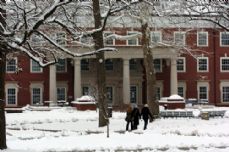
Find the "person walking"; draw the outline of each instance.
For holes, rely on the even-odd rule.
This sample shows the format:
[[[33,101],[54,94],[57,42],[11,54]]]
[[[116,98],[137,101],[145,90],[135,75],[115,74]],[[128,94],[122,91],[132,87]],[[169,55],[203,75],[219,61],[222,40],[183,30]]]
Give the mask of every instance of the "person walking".
[[[129,124],[131,126],[131,130],[133,130],[132,116],[132,109],[131,105],[128,105],[126,113],[126,118],[125,119],[127,123],[126,126],[126,131],[130,130],[129,129]]]
[[[132,111],[132,116],[133,126],[133,130],[137,129],[137,128],[139,124],[139,120],[141,117],[139,110],[136,104],[134,104],[134,107]]]
[[[152,120],[153,118],[153,117],[148,107],[148,104],[145,104],[141,111],[141,115],[144,121],[144,128],[142,129],[146,130],[147,128],[149,116]]]

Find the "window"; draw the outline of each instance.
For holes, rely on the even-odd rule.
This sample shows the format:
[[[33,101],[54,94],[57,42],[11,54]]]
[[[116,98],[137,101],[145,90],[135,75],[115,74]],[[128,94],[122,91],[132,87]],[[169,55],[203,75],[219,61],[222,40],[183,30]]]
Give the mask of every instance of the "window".
[[[223,86],[222,89],[222,101],[225,102],[229,102],[229,86]]]
[[[220,60],[221,64],[220,62],[221,67],[220,65],[221,70],[220,68],[221,72],[229,72],[229,57],[221,57]]]
[[[80,40],[82,44],[83,43],[88,44],[93,44],[93,37],[90,35],[85,35],[87,36],[82,36]]]
[[[133,103],[137,103],[137,86],[130,86],[130,102]]]
[[[182,97],[184,97],[184,87],[183,86],[179,86],[177,92],[178,90],[178,95]]]
[[[200,72],[208,72],[208,57],[198,57],[197,60],[197,71]]]
[[[107,97],[108,103],[112,104],[113,98],[113,88],[109,86],[110,87],[106,87],[107,93]]]
[[[127,39],[127,44],[131,46],[135,46],[138,45],[138,40],[137,36],[138,32],[128,32],[128,35],[136,35],[136,39],[135,37],[128,40]]]
[[[58,33],[56,33],[56,42],[60,45],[66,45],[66,33],[62,32]]]
[[[177,71],[180,72],[185,72],[186,70],[185,66],[186,67],[185,61],[185,57],[179,57],[177,60]]]
[[[229,32],[221,32],[220,35],[220,46],[229,46]]]
[[[185,45],[185,33],[183,32],[174,32],[174,43],[177,45]]]
[[[58,87],[57,90],[57,99],[58,101],[62,100],[66,100],[66,88],[64,87]]]
[[[207,86],[199,86],[199,99],[202,100],[207,100],[208,98],[208,90]]]
[[[129,59],[129,64],[130,70],[137,70],[137,60],[135,59],[131,59],[130,61]]]
[[[106,61],[105,59],[105,69],[108,71],[112,71],[113,69],[113,61],[111,59],[107,59]]]
[[[6,101],[7,99],[6,103],[7,101],[7,105],[16,105],[17,103],[17,89],[13,87],[9,87],[8,89],[7,87]]]
[[[161,87],[156,87],[156,100],[160,100],[161,98]]]
[[[67,68],[66,59],[58,59],[58,61],[56,65],[56,71],[59,72],[67,72]]]
[[[17,59],[16,58],[12,58],[14,59],[9,59],[11,60],[7,61],[6,66],[6,72],[9,73],[15,73],[17,69]]]
[[[104,32],[104,44],[107,45],[114,45],[114,39],[110,37],[110,38],[108,37],[114,33],[110,32]]]
[[[197,84],[198,90],[197,88],[198,92],[198,99],[201,101],[208,101],[209,87],[209,83],[207,82],[198,82]]]
[[[197,37],[197,46],[208,46],[208,32],[198,32]]]
[[[87,86],[83,86],[82,89],[82,94],[85,95],[89,95],[89,87]]]
[[[89,59],[82,59],[81,62],[81,70],[84,71],[89,71]]]
[[[42,89],[40,88],[32,88],[32,104],[34,105],[38,105],[42,103]]]
[[[153,31],[152,33],[151,31],[151,42],[152,42],[156,43],[161,42],[162,38],[161,37],[161,32],[157,31]]]
[[[31,61],[31,67],[30,71],[33,73],[38,73],[42,72],[42,68],[40,66],[36,61],[32,60]]]
[[[162,72],[162,60],[160,59],[154,59],[153,63],[154,61],[154,68],[155,72]]]

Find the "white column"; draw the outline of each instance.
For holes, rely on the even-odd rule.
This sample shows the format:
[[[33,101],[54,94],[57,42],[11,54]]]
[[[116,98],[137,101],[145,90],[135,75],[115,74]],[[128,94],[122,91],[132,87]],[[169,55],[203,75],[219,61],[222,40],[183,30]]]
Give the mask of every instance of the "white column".
[[[170,79],[170,91],[171,95],[176,94],[177,94],[178,81],[177,80],[177,62],[175,58],[171,58],[171,64]]]
[[[57,96],[56,81],[56,65],[54,64],[55,65],[50,65],[49,68],[50,72],[49,70],[50,73],[49,74],[49,100],[52,101],[57,102]]]
[[[125,59],[127,58],[123,59],[123,103],[125,104],[129,104],[130,102],[130,80],[129,65],[129,59]]]
[[[82,96],[81,85],[81,59],[74,59],[74,99],[75,101],[77,97],[78,98]]]

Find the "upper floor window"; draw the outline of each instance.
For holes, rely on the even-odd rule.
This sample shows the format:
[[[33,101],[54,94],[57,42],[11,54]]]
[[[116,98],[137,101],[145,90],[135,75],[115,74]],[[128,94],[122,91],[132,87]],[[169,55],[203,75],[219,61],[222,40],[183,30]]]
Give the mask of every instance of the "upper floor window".
[[[6,62],[6,72],[9,73],[15,73],[17,69],[17,58],[14,58],[10,59],[10,60]]]
[[[220,35],[220,46],[229,46],[229,32],[221,32]]]
[[[185,72],[186,70],[185,66],[186,67],[185,61],[185,57],[179,57],[177,60],[177,71],[180,72]]]
[[[220,60],[220,68],[221,72],[229,72],[229,57],[221,57]]]
[[[162,60],[160,59],[155,59],[153,60],[154,64],[154,68],[155,72],[162,72]]]
[[[112,37],[108,37],[110,36],[114,33],[110,32],[104,32],[104,44],[107,45],[114,45],[114,39]]]
[[[107,59],[106,61],[105,59],[105,69],[108,71],[112,71],[113,69],[113,61],[111,59]]]
[[[185,32],[174,32],[174,43],[177,45],[185,45]]]
[[[33,73],[38,73],[42,72],[42,69],[40,65],[35,61],[31,59],[31,66],[30,71]]]
[[[58,59],[58,61],[56,65],[56,71],[59,72],[67,72],[67,66],[66,59]]]
[[[85,71],[89,71],[89,59],[82,59],[81,62],[81,70]]]
[[[137,60],[135,59],[131,59],[130,58],[129,63],[130,70],[136,70],[137,68]]]
[[[151,32],[151,42],[157,43],[162,41],[161,34],[161,32],[159,31],[155,31]]]
[[[197,46],[208,46],[208,32],[198,32],[197,37]]]
[[[58,32],[60,33],[56,33],[56,42],[60,45],[66,45],[66,33],[62,32]]]
[[[138,32],[128,32],[128,35],[136,35],[132,38],[127,40],[127,44],[131,46],[134,46],[139,45],[138,38],[137,36]]]
[[[93,39],[92,35],[83,35],[80,39],[81,43],[83,43],[87,45],[88,44],[93,44]]]
[[[200,72],[208,72],[208,57],[198,57],[197,60],[197,71]]]

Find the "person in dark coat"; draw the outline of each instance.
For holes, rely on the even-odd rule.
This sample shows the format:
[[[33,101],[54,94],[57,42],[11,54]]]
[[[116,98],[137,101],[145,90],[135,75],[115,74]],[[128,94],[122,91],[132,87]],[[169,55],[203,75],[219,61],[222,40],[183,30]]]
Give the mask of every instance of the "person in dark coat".
[[[132,116],[132,109],[131,105],[128,105],[126,113],[126,118],[125,119],[127,123],[126,126],[126,131],[130,130],[129,129],[129,125],[131,125],[131,130],[133,130]]]
[[[145,104],[141,111],[141,115],[144,121],[144,129],[143,127],[144,130],[147,129],[148,121],[149,117],[150,117],[152,121],[153,117],[149,109],[147,104]]]
[[[132,116],[133,126],[133,130],[137,129],[137,128],[139,124],[139,120],[141,117],[139,110],[136,104],[134,104],[134,107],[132,111]]]

